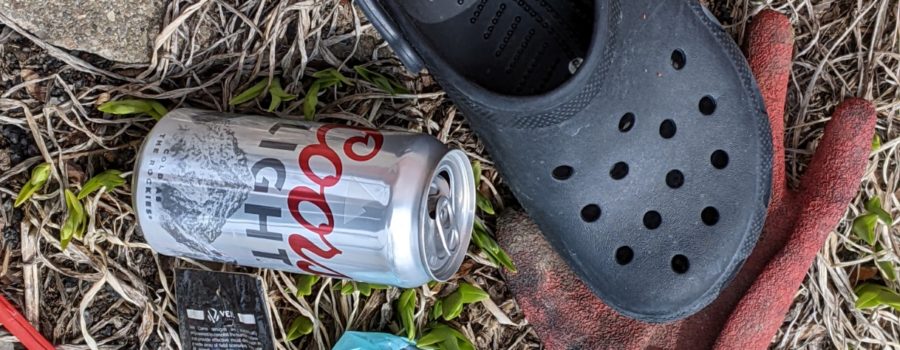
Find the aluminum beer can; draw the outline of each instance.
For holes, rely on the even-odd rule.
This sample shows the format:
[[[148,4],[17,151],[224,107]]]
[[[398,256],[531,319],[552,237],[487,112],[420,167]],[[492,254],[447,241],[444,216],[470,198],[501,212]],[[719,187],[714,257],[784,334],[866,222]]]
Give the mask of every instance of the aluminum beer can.
[[[475,211],[475,188],[471,164],[463,151],[450,149],[430,135],[378,130],[180,108],[169,113],[156,124],[144,142],[134,170],[133,199],[140,229],[149,244],[161,254],[413,288],[432,280],[445,281],[459,269],[469,244]]]

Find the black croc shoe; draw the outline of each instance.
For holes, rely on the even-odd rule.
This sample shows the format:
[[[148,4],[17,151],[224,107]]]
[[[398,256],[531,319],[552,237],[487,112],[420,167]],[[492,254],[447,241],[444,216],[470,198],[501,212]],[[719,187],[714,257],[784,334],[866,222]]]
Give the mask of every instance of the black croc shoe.
[[[740,49],[699,4],[692,0],[564,1],[529,0],[487,1],[465,0],[425,1],[357,0],[360,6],[411,71],[427,68],[456,103],[491,154],[507,184],[558,252],[605,303],[627,316],[652,323],[684,318],[710,303],[736,273],[756,242],[764,220],[771,183],[771,135],[762,99]]]

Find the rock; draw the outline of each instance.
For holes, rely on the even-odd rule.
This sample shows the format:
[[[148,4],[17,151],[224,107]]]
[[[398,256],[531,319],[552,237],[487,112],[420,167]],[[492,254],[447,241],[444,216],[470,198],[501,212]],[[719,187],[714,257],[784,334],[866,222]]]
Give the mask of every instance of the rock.
[[[38,100],[42,102],[46,102],[46,90],[41,86],[44,84],[37,83],[33,83],[25,86],[25,88],[27,93],[33,98]],[[23,82],[26,82],[41,79],[40,75],[36,72],[30,69],[21,69],[19,74]]]
[[[150,61],[152,43],[159,31],[165,5],[162,0],[65,0],[43,1],[21,0],[0,0],[0,12],[12,21],[48,43],[68,49],[84,51],[96,54],[111,60],[129,63],[144,63]]]

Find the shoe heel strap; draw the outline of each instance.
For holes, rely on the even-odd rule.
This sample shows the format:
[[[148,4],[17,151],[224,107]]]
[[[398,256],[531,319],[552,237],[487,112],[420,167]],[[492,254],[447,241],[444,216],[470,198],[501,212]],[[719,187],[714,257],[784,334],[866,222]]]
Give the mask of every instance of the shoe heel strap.
[[[357,0],[356,3],[376,29],[393,50],[403,64],[411,73],[416,74],[420,72],[425,66],[410,44],[403,38],[402,34],[390,17],[385,14],[383,9],[377,0]]]

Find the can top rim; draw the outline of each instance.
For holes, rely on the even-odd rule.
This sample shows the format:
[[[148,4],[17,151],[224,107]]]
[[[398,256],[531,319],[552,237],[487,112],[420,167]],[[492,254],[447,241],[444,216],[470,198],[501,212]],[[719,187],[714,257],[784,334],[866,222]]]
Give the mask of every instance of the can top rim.
[[[420,256],[430,278],[437,281],[445,281],[454,275],[459,268],[465,256],[470,239],[475,215],[475,188],[473,171],[467,155],[459,150],[450,150],[439,160],[426,184],[419,211],[420,223],[419,238]]]

